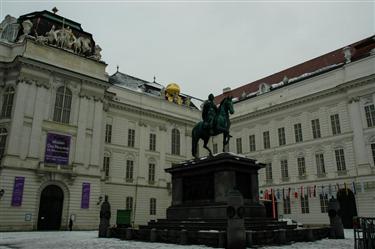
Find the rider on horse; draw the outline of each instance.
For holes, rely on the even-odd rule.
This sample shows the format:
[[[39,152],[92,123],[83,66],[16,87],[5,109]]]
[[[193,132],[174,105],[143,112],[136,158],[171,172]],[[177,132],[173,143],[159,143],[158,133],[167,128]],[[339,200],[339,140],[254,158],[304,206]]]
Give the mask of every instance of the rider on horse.
[[[217,111],[218,109],[214,101],[214,96],[215,95],[211,94],[208,96],[208,100],[205,101],[203,107],[202,113],[203,125],[204,129],[205,129],[209,130],[209,134],[212,135],[214,134],[214,130],[213,132],[214,126],[214,120],[217,114]]]

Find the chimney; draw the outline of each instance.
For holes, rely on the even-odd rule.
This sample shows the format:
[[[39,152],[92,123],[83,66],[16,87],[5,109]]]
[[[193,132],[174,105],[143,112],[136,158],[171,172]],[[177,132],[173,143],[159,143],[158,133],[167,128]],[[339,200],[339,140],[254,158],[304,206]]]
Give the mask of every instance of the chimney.
[[[223,89],[223,94],[225,94],[231,92],[231,88],[229,87],[227,87]]]

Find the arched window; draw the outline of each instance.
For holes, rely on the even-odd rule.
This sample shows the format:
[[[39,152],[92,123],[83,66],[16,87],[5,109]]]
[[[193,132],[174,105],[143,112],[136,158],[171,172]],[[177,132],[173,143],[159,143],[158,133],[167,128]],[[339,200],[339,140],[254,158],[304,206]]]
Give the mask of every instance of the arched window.
[[[171,153],[174,155],[180,155],[180,133],[178,129],[174,128],[172,131],[172,149]]]
[[[72,98],[72,93],[70,89],[65,86],[64,86],[57,88],[55,106],[53,120],[57,122],[65,123],[69,123],[70,119],[71,104]]]
[[[5,128],[0,128],[0,160],[3,157],[5,150],[6,141],[8,133],[7,134],[7,129]]]
[[[1,117],[4,118],[11,118],[11,113],[13,104],[13,100],[15,91],[13,87],[9,87],[5,89],[3,97],[3,101],[1,113]]]

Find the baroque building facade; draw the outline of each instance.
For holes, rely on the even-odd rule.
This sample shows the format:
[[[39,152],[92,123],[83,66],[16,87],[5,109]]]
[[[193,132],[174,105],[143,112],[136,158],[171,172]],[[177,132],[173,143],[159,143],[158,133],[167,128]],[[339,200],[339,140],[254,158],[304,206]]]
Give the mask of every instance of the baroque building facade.
[[[101,59],[100,49],[90,34],[84,31],[78,23],[47,11],[40,11],[21,16],[17,19],[9,16],[0,24],[0,55],[1,95],[0,148],[1,157],[0,176],[0,230],[52,230],[65,229],[72,218],[74,229],[94,229],[98,227],[100,204],[107,194],[112,208],[112,225],[116,222],[116,210],[121,209],[132,209],[132,220],[134,224],[145,224],[148,220],[165,217],[165,210],[170,204],[170,178],[163,169],[189,156],[190,132],[193,125],[199,118],[198,109],[192,104],[190,97],[180,94],[175,85],[167,89],[155,82],[146,82],[118,72],[109,78],[105,71],[106,65]],[[163,93],[174,97],[167,100]]]
[[[182,95],[176,83],[165,87],[155,82],[148,82],[118,71],[110,77],[105,71],[106,65],[101,59],[101,50],[90,33],[83,30],[80,24],[47,11],[25,14],[18,18],[7,16],[0,25],[0,158],[0,231],[65,229],[72,218],[74,229],[94,229],[98,227],[100,203],[108,194],[112,210],[111,224],[115,224],[116,210],[121,209],[132,209],[131,218],[133,225],[145,224],[152,219],[163,218],[171,200],[171,181],[164,169],[191,157],[191,130],[201,115],[191,96]],[[232,124],[229,150],[258,160],[268,165],[260,171],[259,179],[262,198],[271,216],[292,218],[306,224],[328,224],[327,202],[330,197],[338,198],[346,209],[345,225],[349,226],[353,216],[375,216],[375,69],[375,38],[371,37],[233,90],[228,90],[216,98],[217,103],[228,94],[234,97],[235,114],[231,116]],[[221,151],[221,136],[211,139],[214,153]]]
[[[363,40],[288,69],[232,90],[227,89],[226,93],[216,97],[216,101],[220,101],[225,95],[232,95],[236,101],[235,108],[236,112],[232,119],[232,139],[230,145],[230,150],[266,163],[266,167],[260,171],[259,179],[262,199],[268,207],[270,216],[290,218],[306,224],[329,224],[327,211],[329,198],[337,198],[341,204],[344,227],[351,227],[353,216],[375,217],[375,59],[375,36]],[[213,148],[220,147],[220,141],[214,140]]]

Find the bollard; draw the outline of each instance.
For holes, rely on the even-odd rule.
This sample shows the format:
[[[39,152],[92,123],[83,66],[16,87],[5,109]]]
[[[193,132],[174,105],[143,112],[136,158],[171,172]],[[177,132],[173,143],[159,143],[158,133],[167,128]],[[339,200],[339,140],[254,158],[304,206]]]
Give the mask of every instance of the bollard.
[[[246,231],[246,246],[248,247],[252,247],[253,245],[253,236],[254,232],[252,231]]]
[[[241,194],[238,190],[230,190],[227,197],[228,198],[227,217],[227,238],[226,249],[246,249],[246,236],[245,231],[244,212],[244,206],[243,208],[244,203],[243,198]]]
[[[152,228],[150,232],[150,242],[156,242],[157,238],[157,232],[156,228]]]
[[[187,243],[188,238],[187,237],[187,230],[183,229],[180,231],[180,244],[182,245],[186,245]]]
[[[285,229],[281,229],[279,230],[278,231],[278,240],[279,244],[286,244],[287,240],[286,239],[286,231]]]
[[[219,232],[218,237],[219,235],[218,240],[218,247],[220,248],[224,248],[226,244],[226,232]]]
[[[309,241],[314,241],[315,240],[314,237],[313,230],[311,229],[307,229],[306,234],[306,240]]]
[[[132,238],[132,228],[127,228],[126,230],[125,239],[127,240],[131,240]]]

